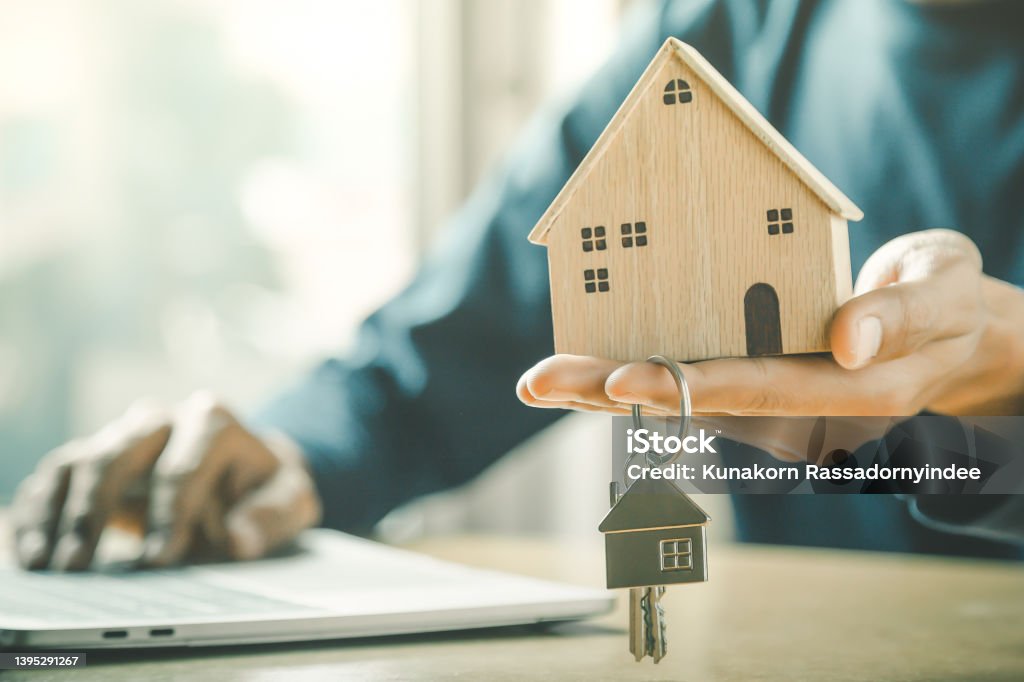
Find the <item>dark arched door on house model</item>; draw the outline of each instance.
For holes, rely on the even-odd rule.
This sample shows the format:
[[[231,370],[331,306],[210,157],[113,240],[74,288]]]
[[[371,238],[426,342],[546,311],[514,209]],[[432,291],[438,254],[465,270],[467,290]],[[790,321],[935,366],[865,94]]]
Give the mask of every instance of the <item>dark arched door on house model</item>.
[[[744,297],[744,307],[747,356],[775,355],[782,353],[782,340],[779,301],[776,291],[771,285],[764,283],[756,283],[748,289]]]

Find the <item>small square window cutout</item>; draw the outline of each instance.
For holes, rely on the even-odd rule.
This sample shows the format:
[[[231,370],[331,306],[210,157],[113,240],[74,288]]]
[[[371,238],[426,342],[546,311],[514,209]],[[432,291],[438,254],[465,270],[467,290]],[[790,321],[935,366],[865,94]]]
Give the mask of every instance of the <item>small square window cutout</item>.
[[[624,248],[631,248],[634,246],[641,247],[647,245],[647,237],[645,236],[647,231],[647,224],[643,221],[637,221],[639,222],[622,224],[621,229],[622,234],[625,235],[622,239],[622,244]]]
[[[601,268],[599,269],[588,269],[584,270],[584,284],[585,292],[589,294],[597,292],[608,292],[610,289],[608,279],[608,268]]]
[[[790,234],[794,232],[793,213],[792,208],[784,208],[780,209],[769,209],[766,213],[768,220],[768,231],[769,235]]]
[[[599,239],[595,241],[596,245],[596,250],[601,251],[606,250],[607,246],[605,239]]]
[[[588,253],[593,252],[595,249],[600,250],[604,250],[603,240],[596,238],[603,237],[604,231],[603,227],[592,228],[590,227],[585,227],[581,229],[582,245],[583,252]]]

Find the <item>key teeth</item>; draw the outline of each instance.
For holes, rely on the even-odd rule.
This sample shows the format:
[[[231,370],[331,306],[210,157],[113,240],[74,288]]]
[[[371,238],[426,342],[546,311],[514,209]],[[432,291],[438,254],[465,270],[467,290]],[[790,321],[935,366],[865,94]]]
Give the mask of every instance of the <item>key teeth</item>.
[[[642,603],[645,640],[645,654],[653,657],[655,648],[654,626],[652,612],[652,592],[648,588],[645,592]]]
[[[640,588],[630,588],[630,651],[638,663],[649,655],[655,664],[659,663],[667,654],[666,622],[664,616],[665,610],[659,601],[665,592],[665,586],[651,586]]]
[[[665,590],[664,586],[658,586],[651,589],[649,593],[653,608],[650,638],[651,655],[655,663],[658,663],[667,654],[666,625],[664,614],[664,609],[660,602]]]

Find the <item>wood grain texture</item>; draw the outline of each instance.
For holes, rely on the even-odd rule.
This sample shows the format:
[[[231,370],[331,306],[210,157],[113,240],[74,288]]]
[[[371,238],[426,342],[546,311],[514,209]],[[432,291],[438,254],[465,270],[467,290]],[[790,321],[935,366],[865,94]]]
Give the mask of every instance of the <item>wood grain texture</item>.
[[[635,108],[637,103],[654,83],[658,73],[666,62],[675,59],[681,60],[708,85],[740,121],[835,213],[845,219],[857,221],[863,218],[863,212],[795,148],[764,116],[695,49],[673,37],[669,37],[662,46],[594,145],[590,155],[582,163],[530,233],[529,240],[539,244],[546,243],[546,237],[553,221],[589,172],[592,158],[600,156],[608,145],[612,143],[619,129]]]
[[[860,552],[712,545],[710,582],[669,588],[663,600],[668,624],[669,654],[659,665],[635,663],[628,651],[626,623],[628,600],[622,592],[616,612],[591,622],[553,626],[543,630],[525,628],[273,646],[89,654],[89,666],[70,677],[78,682],[134,680],[344,680],[383,679],[415,682],[444,679],[487,680],[685,680],[689,682],[783,680],[791,682],[909,680],[1008,682],[1024,679],[1024,574],[1018,565],[1002,562],[953,560]],[[419,543],[413,548],[441,558],[477,566],[599,587],[605,582],[601,537],[595,534],[590,541],[501,538],[481,536],[435,539]],[[4,672],[4,682],[65,681],[66,671]]]
[[[554,321],[555,351],[635,362],[657,353],[686,361],[748,354],[743,299],[750,286],[763,281],[778,293],[784,353],[828,351],[827,325],[836,307],[850,295],[847,225],[806,181],[735,112],[736,102],[726,102],[685,60],[661,56],[649,67],[609,128],[530,237],[547,245]],[[679,79],[688,82],[693,96],[690,102],[666,106],[662,98],[665,83]],[[648,246],[625,248],[621,242],[621,225],[645,222]],[[768,210],[791,209],[793,233],[769,234]],[[607,231],[607,249],[583,251],[581,230],[601,226]],[[586,292],[585,271],[607,269],[608,292]]]

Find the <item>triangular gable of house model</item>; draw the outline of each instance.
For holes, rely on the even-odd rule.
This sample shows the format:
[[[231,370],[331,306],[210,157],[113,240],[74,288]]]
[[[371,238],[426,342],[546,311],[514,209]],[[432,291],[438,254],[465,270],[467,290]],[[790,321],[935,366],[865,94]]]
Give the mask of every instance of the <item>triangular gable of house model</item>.
[[[611,145],[615,144],[620,129],[634,112],[642,98],[654,88],[660,88],[660,83],[656,80],[667,60],[680,59],[774,155],[815,195],[834,213],[845,219],[857,221],[863,217],[862,211],[816,168],[784,137],[774,128],[754,106],[705,59],[692,47],[674,38],[669,38],[652,61],[582,162],[530,233],[528,239],[535,244],[546,244],[548,233],[559,215],[602,158]]]
[[[687,496],[680,491],[674,484],[667,480],[642,478],[634,482],[627,491],[607,514],[599,526],[599,531],[605,533],[624,532],[662,528],[704,525],[710,521],[710,517]]]

